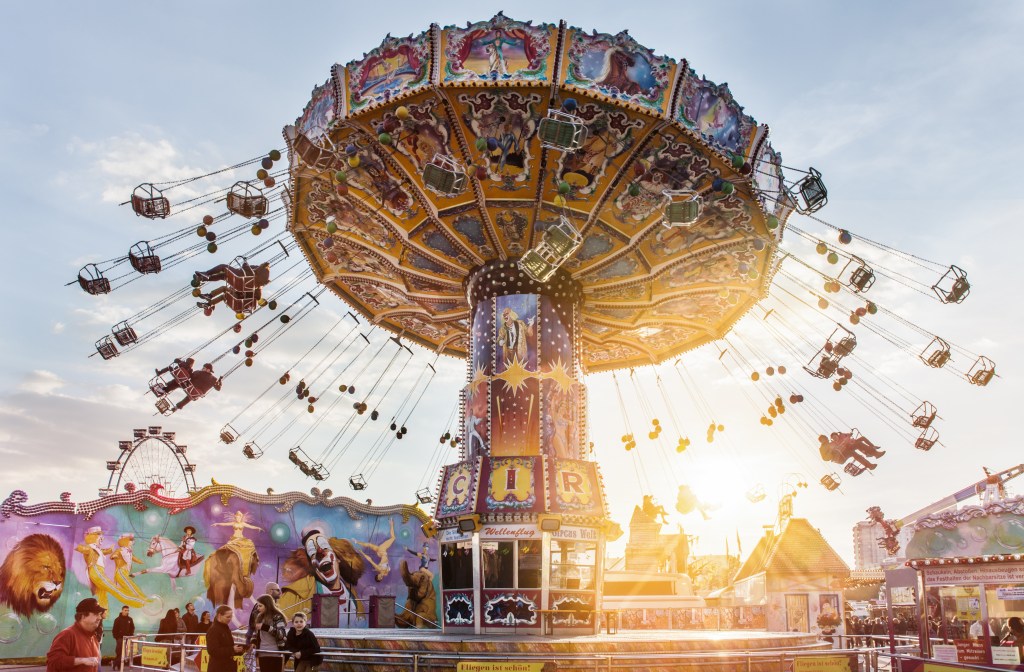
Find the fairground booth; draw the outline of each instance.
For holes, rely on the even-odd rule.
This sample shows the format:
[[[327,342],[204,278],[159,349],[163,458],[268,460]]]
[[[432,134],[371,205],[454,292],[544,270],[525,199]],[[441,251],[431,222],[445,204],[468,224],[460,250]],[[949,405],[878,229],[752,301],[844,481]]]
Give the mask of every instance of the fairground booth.
[[[1024,497],[1006,498],[1000,487],[992,493],[986,493],[982,504],[919,519],[907,550],[908,566],[916,571],[918,602],[921,610],[920,633],[922,655],[938,662],[1018,667],[1021,663],[1021,646],[1013,644],[1012,617],[1024,617]]]

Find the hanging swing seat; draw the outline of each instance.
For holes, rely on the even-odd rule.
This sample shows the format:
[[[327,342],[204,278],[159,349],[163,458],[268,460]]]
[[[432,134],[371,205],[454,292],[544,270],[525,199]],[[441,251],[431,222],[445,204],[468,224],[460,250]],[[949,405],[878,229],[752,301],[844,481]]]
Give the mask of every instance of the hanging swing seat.
[[[537,282],[547,282],[557,270],[578,248],[582,242],[582,237],[572,224],[568,218],[562,215],[557,222],[545,229],[539,242],[520,259],[519,264],[520,268]]]
[[[699,219],[702,209],[702,200],[699,195],[689,190],[667,190],[663,192],[667,200],[667,204],[665,208],[665,216],[662,223],[666,228],[685,227],[694,223]]]
[[[761,484],[757,484],[745,493],[746,498],[752,503],[757,503],[764,500],[766,497],[766,492],[764,486]]]
[[[359,491],[366,489],[367,485],[368,485],[363,475],[361,474],[356,474],[350,477],[349,482],[350,487],[354,490]]]
[[[433,496],[429,488],[424,488],[417,491],[416,494],[417,501],[421,504],[431,504],[434,500]]]
[[[927,451],[931,449],[939,439],[939,434],[937,430],[931,426],[922,431],[921,435],[915,440],[915,448],[920,450]]]
[[[170,416],[175,412],[176,408],[167,398],[159,398],[155,404],[155,407],[159,413],[165,416]]]
[[[129,260],[133,268],[138,272],[142,274],[153,274],[161,272],[161,261],[148,241],[139,241],[129,249]]]
[[[268,211],[268,200],[260,189],[245,181],[237,181],[227,196],[227,210],[246,218],[263,217]]]
[[[538,133],[542,147],[565,152],[573,152],[579,149],[587,139],[587,128],[580,117],[558,110],[550,109],[546,118],[542,119],[539,125]]]
[[[301,162],[310,167],[322,170],[336,170],[345,168],[345,162],[338,153],[325,132],[313,137],[300,131],[294,126],[289,126],[284,128],[284,133],[291,147]]]
[[[834,472],[824,476],[820,479],[820,483],[829,491],[833,491],[839,488],[842,479]]]
[[[92,295],[108,294],[111,290],[110,280],[106,278],[95,264],[88,264],[80,270],[78,277],[79,286],[88,293]]]
[[[969,294],[970,290],[970,283],[968,282],[966,272],[952,264],[935,285],[932,286],[932,290],[937,296],[941,302],[946,304],[953,303],[958,304],[965,300]]]
[[[866,467],[857,463],[853,462],[848,462],[844,467],[844,472],[854,477],[859,475],[866,471]]]
[[[842,358],[851,354],[857,346],[857,338],[852,334],[843,337],[838,341],[834,343],[832,351],[835,357]]]
[[[852,290],[859,293],[868,291],[874,283],[876,279],[873,269],[864,262],[864,260],[852,254],[850,259],[846,266],[840,274],[841,278],[849,268],[855,265],[849,273],[846,283]]]
[[[132,207],[137,216],[142,216],[150,219],[165,218],[170,215],[171,210],[169,200],[161,194],[163,192],[150,183],[144,183],[136,187],[131,198]]]
[[[438,152],[424,167],[422,175],[424,186],[431,191],[445,197],[456,196],[465,189],[467,178],[466,174],[461,165],[453,158]]]
[[[203,394],[193,385],[191,378],[192,372],[175,361],[170,366],[168,371],[154,377],[149,384],[149,388],[157,397],[162,398],[166,396],[168,387],[172,381],[177,381],[177,387],[180,389],[193,401],[202,398]]]
[[[797,211],[804,215],[813,213],[824,207],[827,203],[827,191],[821,177],[821,173],[812,167],[809,167],[807,175],[793,186],[799,198],[794,198]]]
[[[258,459],[263,456],[263,452],[257,444],[253,442],[247,442],[242,449],[242,454],[248,459],[253,460]]]
[[[138,336],[135,330],[129,325],[127,321],[123,321],[112,327],[112,334],[117,343],[122,346],[127,346],[138,342]]]
[[[808,364],[803,367],[804,370],[816,378],[825,379],[831,378],[837,372],[840,362],[840,358],[826,352],[822,349],[812,357]]]
[[[937,410],[929,401],[923,401],[912,414],[912,426],[921,429],[926,429],[930,427],[937,415]]]
[[[235,313],[249,314],[255,310],[262,295],[261,285],[257,276],[256,267],[249,265],[244,257],[236,257],[225,276],[225,304]]]
[[[925,364],[933,368],[942,368],[951,358],[951,352],[949,344],[937,335],[925,348],[921,353],[919,357]]]
[[[95,343],[96,350],[104,360],[108,360],[118,356],[119,354],[117,347],[110,336],[104,336]]]
[[[222,442],[229,445],[238,439],[238,432],[230,424],[227,424],[220,430],[219,437]]]
[[[980,355],[966,375],[969,382],[974,385],[981,386],[987,386],[991,381],[995,375],[995,365],[993,361],[988,358]]]

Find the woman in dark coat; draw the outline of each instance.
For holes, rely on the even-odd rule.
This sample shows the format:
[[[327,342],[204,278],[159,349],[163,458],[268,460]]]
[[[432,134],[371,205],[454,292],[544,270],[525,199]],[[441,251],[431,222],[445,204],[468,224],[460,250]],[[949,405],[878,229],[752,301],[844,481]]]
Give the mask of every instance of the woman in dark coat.
[[[207,650],[209,655],[208,672],[236,672],[236,665],[234,657],[244,652],[244,647],[240,645],[235,645],[229,624],[234,611],[228,606],[221,606],[217,608],[216,616],[207,633]]]
[[[159,621],[158,633],[154,640],[157,642],[165,642],[172,643],[177,641],[178,627],[176,609],[169,609],[164,618]]]

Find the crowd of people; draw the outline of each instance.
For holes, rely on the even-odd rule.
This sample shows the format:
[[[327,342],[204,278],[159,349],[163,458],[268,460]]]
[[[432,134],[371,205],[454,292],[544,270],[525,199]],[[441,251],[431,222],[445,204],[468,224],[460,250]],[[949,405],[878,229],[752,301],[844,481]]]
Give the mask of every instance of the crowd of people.
[[[208,672],[237,672],[236,656],[243,655],[248,672],[282,672],[286,658],[291,657],[294,661],[295,672],[314,672],[323,660],[317,639],[307,627],[308,620],[305,613],[297,612],[292,617],[289,629],[287,617],[276,604],[282,593],[277,583],[269,582],[265,587],[265,593],[257,597],[248,619],[248,627],[242,643],[237,643],[229,625],[234,617],[234,609],[220,605],[212,617],[208,610],[197,617],[194,603],[187,603],[184,615],[177,609],[169,609],[160,621],[154,641],[164,644],[197,645],[200,637],[205,637],[205,644],[209,657]],[[56,635],[47,654],[47,672],[99,672],[102,666],[100,647],[103,636],[102,622],[107,610],[94,598],[88,598],[77,604],[74,623]],[[114,622],[115,654],[112,669],[120,669],[124,652],[124,639],[135,635],[135,625],[128,606],[124,606]],[[188,657],[200,651],[171,646],[169,650],[169,664],[178,666],[183,650]]]

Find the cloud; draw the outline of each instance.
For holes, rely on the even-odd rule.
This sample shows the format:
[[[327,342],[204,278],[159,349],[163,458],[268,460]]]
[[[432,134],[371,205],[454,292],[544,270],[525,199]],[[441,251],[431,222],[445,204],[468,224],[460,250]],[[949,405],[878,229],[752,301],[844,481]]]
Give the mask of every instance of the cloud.
[[[159,128],[150,128],[144,133],[130,132],[98,140],[73,137],[66,146],[67,153],[88,164],[72,176],[62,171],[54,179],[56,185],[78,184],[82,194],[90,195],[100,192],[104,203],[123,203],[139,184],[148,183],[163,185],[210,173],[224,167],[222,163],[213,168],[202,164],[217,161],[208,157],[186,157]],[[226,181],[224,185],[202,181],[174,188],[172,201],[191,199],[227,186],[227,181],[233,179],[234,170],[219,174],[217,179]]]
[[[34,370],[27,376],[23,380],[20,386],[20,390],[42,395],[48,395],[52,394],[64,386],[64,381],[56,374],[52,372],[44,370]]]
[[[52,333],[56,334],[60,334],[65,330],[66,326],[63,322],[58,321],[53,324],[52,329]]]

